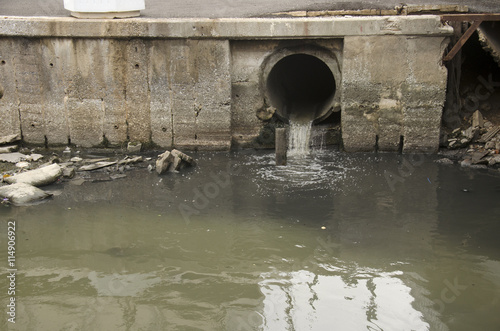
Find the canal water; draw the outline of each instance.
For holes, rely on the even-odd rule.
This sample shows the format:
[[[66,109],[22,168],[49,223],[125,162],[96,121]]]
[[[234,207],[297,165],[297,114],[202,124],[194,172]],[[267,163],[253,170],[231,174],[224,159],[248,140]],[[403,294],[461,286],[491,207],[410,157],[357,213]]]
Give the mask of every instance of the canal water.
[[[379,154],[350,155],[332,150],[312,151],[306,159],[290,157],[286,167],[275,167],[273,152],[242,151],[233,153],[192,153],[198,162],[198,167],[160,176],[143,169],[127,172],[127,178],[106,182],[52,185],[48,189],[59,192],[55,198],[39,205],[19,207],[0,207],[0,250],[3,255],[1,266],[0,298],[4,312],[0,322],[0,330],[348,330],[500,330],[500,172],[475,170],[437,164],[434,156],[403,156]],[[16,324],[7,322],[7,221],[16,221]]]

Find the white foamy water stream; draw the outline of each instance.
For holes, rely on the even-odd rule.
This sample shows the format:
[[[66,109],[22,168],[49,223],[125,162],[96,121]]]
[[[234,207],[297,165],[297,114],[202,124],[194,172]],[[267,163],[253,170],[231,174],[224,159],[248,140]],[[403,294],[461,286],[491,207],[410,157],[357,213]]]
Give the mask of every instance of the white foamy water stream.
[[[310,139],[311,135],[312,121],[300,121],[294,122],[290,121],[289,134],[288,156],[301,156],[303,157],[308,155],[310,151]]]

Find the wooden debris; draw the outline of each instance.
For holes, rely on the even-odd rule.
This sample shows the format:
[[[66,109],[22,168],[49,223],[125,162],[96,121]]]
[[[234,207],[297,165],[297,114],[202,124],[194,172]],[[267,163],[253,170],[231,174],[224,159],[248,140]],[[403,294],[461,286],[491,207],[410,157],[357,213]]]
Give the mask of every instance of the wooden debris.
[[[136,156],[138,157],[126,158],[124,159],[119,161],[118,164],[119,165],[127,165],[136,163],[144,161],[142,156]]]
[[[482,143],[486,143],[487,142],[496,136],[500,131],[500,126],[496,126],[488,130],[488,132],[483,135],[478,142]]]
[[[117,164],[117,161],[107,162],[109,161],[100,161],[98,162],[86,165],[83,166],[78,169],[81,171],[89,171],[103,168],[111,166]]]

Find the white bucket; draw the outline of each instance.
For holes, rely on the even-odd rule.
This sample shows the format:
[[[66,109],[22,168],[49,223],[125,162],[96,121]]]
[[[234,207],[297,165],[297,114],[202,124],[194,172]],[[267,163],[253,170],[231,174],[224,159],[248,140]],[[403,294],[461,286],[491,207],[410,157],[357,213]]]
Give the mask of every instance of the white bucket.
[[[115,18],[134,17],[140,15],[140,10],[145,10],[145,0],[64,0],[64,8],[71,11],[71,15],[80,18]]]

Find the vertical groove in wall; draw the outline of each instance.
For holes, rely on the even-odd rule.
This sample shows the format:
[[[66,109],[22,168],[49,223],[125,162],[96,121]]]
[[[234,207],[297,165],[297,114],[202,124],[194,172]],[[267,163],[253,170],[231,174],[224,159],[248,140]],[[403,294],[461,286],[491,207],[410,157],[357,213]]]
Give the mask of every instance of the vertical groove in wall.
[[[400,137],[400,140],[398,148],[398,154],[402,154],[404,145],[404,137],[402,134]]]

